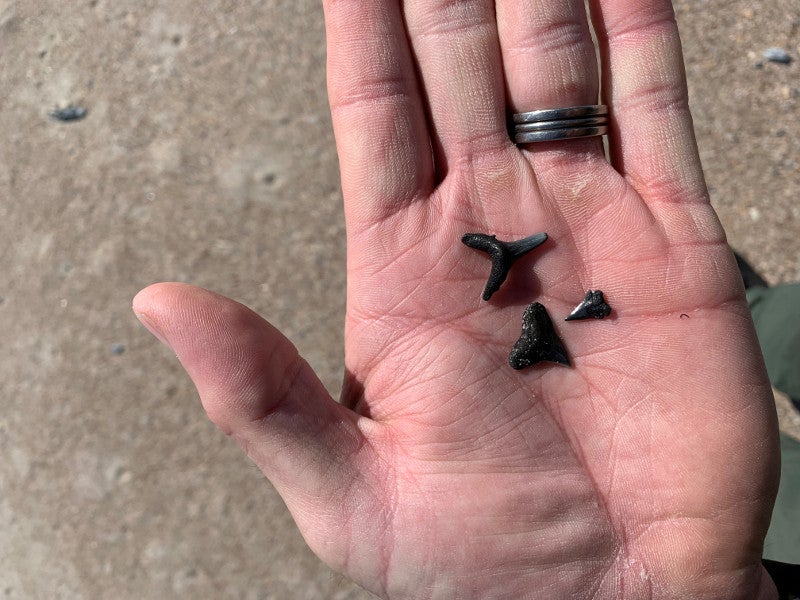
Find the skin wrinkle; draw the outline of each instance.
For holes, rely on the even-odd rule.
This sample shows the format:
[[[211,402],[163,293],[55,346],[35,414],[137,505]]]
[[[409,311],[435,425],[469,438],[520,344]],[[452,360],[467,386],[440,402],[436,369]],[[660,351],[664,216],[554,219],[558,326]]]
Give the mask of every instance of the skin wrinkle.
[[[532,456],[536,456],[538,454],[532,441],[531,438],[523,433],[522,426],[528,424],[528,421],[537,421],[550,414],[545,410],[541,410],[533,411],[538,406],[544,407],[543,402],[533,403],[533,404],[529,410],[527,419],[521,415],[517,417],[519,421],[512,422],[513,428],[509,433],[510,436],[512,430],[521,439],[523,440]],[[568,443],[568,439],[563,439],[564,443]]]
[[[335,420],[312,422],[305,419],[308,439],[326,439],[338,441],[334,451],[327,457],[329,461],[327,468],[316,474],[316,483],[313,494],[318,495],[326,490],[341,497],[347,496],[338,478],[333,474],[337,472],[337,467],[348,469],[355,465],[368,464],[369,461],[361,457],[370,449],[370,455],[374,450],[369,441],[354,425],[352,416]],[[288,423],[296,419],[280,419],[285,422],[276,425],[274,421],[278,419],[277,413],[273,413],[272,417],[249,425],[250,432],[243,435],[256,434],[269,428],[272,430],[273,439],[279,438],[278,432],[287,427]],[[269,461],[274,463],[275,459],[264,453],[260,446],[250,441],[248,445],[252,450],[256,464],[264,464]],[[283,444],[280,452],[290,452],[289,444]],[[294,469],[297,465],[297,460],[292,460],[289,466]]]
[[[412,242],[408,248],[404,250],[391,261],[387,262],[376,270],[371,270],[365,274],[369,278],[383,275],[387,271],[398,268],[403,262],[407,255],[413,255],[414,251],[419,247],[427,247],[431,240],[436,235],[433,233],[424,233],[422,236]],[[439,265],[432,261],[429,271],[419,276],[418,279],[422,279]],[[389,313],[394,312],[394,309],[389,309]],[[432,251],[425,254],[433,254]]]
[[[655,395],[653,392],[649,392],[645,397],[637,401],[623,412],[617,419],[611,433],[611,437],[609,445],[609,455],[607,465],[610,465],[610,471],[607,477],[606,486],[607,496],[602,497],[614,497],[614,491],[617,474],[617,466],[620,462],[618,458],[619,454],[617,447],[618,442],[617,439],[621,423],[627,414],[631,412],[641,405],[645,404],[649,407],[653,406],[654,402],[647,402],[649,398]]]
[[[386,491],[391,490],[391,494],[383,494],[387,499],[385,503],[386,509],[382,512],[380,522],[383,524],[378,529],[383,532],[384,543],[381,545],[382,575],[380,582],[383,590],[389,591],[389,583],[392,579],[392,573],[393,557],[395,550],[396,543],[394,540],[397,538],[393,534],[398,517],[397,517],[400,495],[398,491],[398,484],[399,478],[395,476],[391,478],[391,482],[387,478],[383,488]]]
[[[506,158],[512,143],[504,129],[491,131],[480,131],[465,136],[460,136],[458,140],[452,142],[450,150],[453,156],[449,162],[449,174],[451,178],[454,170],[470,173],[474,177],[475,170],[474,165],[478,161],[496,156]],[[471,187],[477,190],[477,185]]]
[[[409,365],[414,363],[405,358],[402,343],[407,345],[412,356],[417,354],[419,350],[413,349],[413,337],[411,332],[407,332],[400,340],[393,341],[393,343],[384,345],[384,350],[370,361],[371,364],[364,365],[364,369],[368,374],[364,382],[365,388],[382,390],[382,396],[389,397],[395,394],[395,385],[391,385],[394,379],[401,380],[405,370],[410,369]],[[384,374],[379,366],[388,362],[395,367],[389,370],[389,374]],[[392,361],[384,360],[389,356],[394,357]],[[374,403],[370,402],[368,406],[372,409]]]
[[[463,37],[480,36],[492,37],[494,30],[494,24],[487,19],[482,18],[469,21],[437,19],[429,23],[415,23],[414,27],[410,30],[410,34],[415,40],[431,42],[438,44],[443,40],[450,42],[453,38]],[[440,44],[444,47],[450,45],[449,44]]]
[[[434,398],[424,393],[419,395],[419,399],[411,402],[401,408],[397,408],[393,413],[379,417],[385,421],[390,419],[395,421],[401,418],[408,418],[416,412],[425,417],[420,422],[431,422],[431,427],[437,427],[433,424],[437,419],[441,419],[443,414],[452,412],[451,405],[456,402],[463,401],[463,394]],[[446,373],[434,378],[422,380],[417,383],[399,387],[400,391],[412,391],[418,389],[424,390],[430,384],[441,380],[447,383],[449,388],[450,379]],[[443,428],[452,427],[452,420],[442,424]],[[437,404],[431,406],[431,400],[438,400]],[[393,390],[398,389],[397,386],[393,386]],[[472,401],[477,404],[477,400]],[[460,412],[456,414],[464,414]]]
[[[433,439],[438,439],[443,435],[447,435],[447,431],[454,429],[459,422],[465,419],[465,416],[474,413],[481,415],[481,419],[485,422],[491,422],[491,415],[496,410],[496,406],[486,407],[481,400],[486,394],[480,392],[473,395],[468,395],[465,391],[458,396],[472,398],[473,408],[466,404],[464,410],[452,411],[452,417],[445,421],[438,417],[438,424],[432,424],[427,426],[439,431],[429,437]],[[471,439],[470,446],[478,450],[481,445],[476,443],[476,439]],[[447,409],[450,402],[437,407],[437,412]],[[462,398],[454,398],[451,402],[463,402]],[[449,447],[453,444],[448,441],[445,445]]]
[[[682,210],[692,205],[709,206],[710,202],[709,196],[703,180],[698,180],[693,187],[694,192],[686,192],[683,187],[674,185],[668,181],[668,175],[666,174],[662,177],[657,177],[646,182],[637,179],[635,175],[631,175],[628,179],[631,186],[643,193],[648,200],[648,204],[654,211],[658,210],[661,214],[667,208],[674,206],[680,206]],[[659,210],[660,204],[664,206]]]
[[[595,171],[595,175],[592,179],[592,187],[605,188],[611,183],[619,181],[619,174],[610,168],[601,152],[603,145],[594,138],[573,140],[576,146],[568,151],[562,149],[554,142],[541,144],[540,147],[547,146],[551,148],[546,151],[523,150],[529,154],[532,165],[531,169],[540,182],[546,182],[548,190],[559,190],[559,196],[563,191],[560,184],[564,178],[571,178],[576,176],[576,172]],[[555,202],[557,206],[567,203]],[[609,182],[602,186],[600,182]]]
[[[483,408],[480,397],[466,398],[463,392],[457,392],[450,395],[444,395],[437,398],[429,398],[440,402],[426,411],[432,422],[437,421],[436,427],[442,431],[455,430],[458,423],[466,421],[465,416],[470,413],[483,414]],[[448,390],[455,387],[449,373],[443,373],[440,377],[431,381],[443,380],[443,387]],[[463,409],[457,408],[459,403],[463,405]]]
[[[358,272],[371,263],[384,262],[388,263],[387,267],[398,264],[394,254],[398,246],[402,246],[408,239],[418,239],[422,236],[421,241],[435,238],[439,233],[432,229],[426,219],[418,218],[409,219],[413,226],[398,226],[394,221],[395,215],[388,215],[385,219],[379,220],[366,229],[354,232],[374,240],[372,244],[365,244],[359,248],[358,256],[361,264],[355,264],[355,258],[348,256],[348,268]],[[373,276],[376,272],[366,272],[365,277]],[[409,205],[409,210],[413,209]]]
[[[618,562],[629,561],[628,557],[632,556],[631,550],[632,546],[629,533],[629,529],[626,527],[617,528],[620,544],[618,550]],[[648,474],[654,471],[652,464],[652,449],[654,448],[653,435],[653,413],[654,405],[650,403],[649,407],[651,413],[646,421],[648,430],[648,452],[645,453],[649,465]],[[648,490],[648,496],[650,507],[650,515],[653,511],[652,509],[654,502],[654,498],[652,490]],[[621,577],[620,582],[621,587],[625,585],[625,580]],[[614,517],[609,513],[610,519]]]
[[[670,206],[664,206],[659,210],[662,233],[669,239],[670,246],[676,247],[695,248],[719,246],[727,246],[727,237],[719,223],[713,223],[703,222],[696,213],[705,213],[712,210],[709,204],[697,204],[696,205]]]
[[[359,78],[359,88],[349,93],[339,93],[330,100],[330,111],[334,117],[346,117],[346,113],[353,112],[358,112],[368,104],[371,111],[376,110],[376,105],[386,103],[391,107],[399,103],[406,104],[413,104],[414,102],[408,89],[408,80],[402,76],[392,75],[382,76],[377,74],[371,79],[366,79],[362,74]],[[376,138],[379,143],[386,143],[382,138]]]
[[[260,412],[253,415],[248,415],[247,423],[250,425],[255,425],[268,419],[281,410],[290,394],[295,393],[295,387],[300,377],[304,375],[307,364],[297,353],[294,358],[284,371],[284,375],[281,384],[272,398],[270,398],[268,406],[264,406],[264,402],[252,404],[259,404],[263,407]]]
[[[655,395],[655,391],[647,388],[651,387],[647,382],[635,376],[621,370],[614,372],[620,380],[616,391],[619,392],[623,385],[631,386],[632,383],[639,384],[642,388],[647,390],[642,397],[638,398],[621,409],[620,405],[613,402],[610,398],[613,394],[603,394],[591,386],[587,386],[592,404],[596,402],[599,397],[605,401],[603,403],[613,411],[615,418],[615,427],[619,427],[620,424],[630,412]],[[604,370],[609,373],[613,372],[610,368]],[[615,435],[612,433],[611,441],[613,442]],[[643,362],[643,367],[648,363]]]
[[[642,225],[639,218],[631,211],[627,211],[612,203],[608,203],[587,219],[583,228],[587,234],[583,236],[587,241],[583,256],[599,259],[606,257],[620,256],[619,248],[625,246],[631,246],[642,240],[646,240],[651,252],[662,252],[667,250],[670,244],[664,239],[654,239],[653,230],[661,228],[656,223],[649,211],[642,211],[644,216],[649,221]],[[611,220],[617,220],[628,225],[623,235],[604,244],[594,244],[590,246],[588,240],[592,239],[595,231],[602,230],[603,224]],[[587,263],[596,264],[596,262],[586,260]],[[589,277],[594,274],[590,272]]]
[[[371,302],[365,303],[365,307],[353,307],[354,313],[364,315],[368,315],[372,312],[368,306],[369,304],[382,302],[388,307],[386,311],[387,316],[391,318],[401,318],[405,317],[408,320],[423,323],[425,318],[423,315],[414,316],[415,310],[412,308],[408,310],[403,310],[403,306],[418,299],[426,291],[429,293],[440,290],[423,290],[425,286],[424,281],[415,278],[406,282],[412,287],[408,288],[404,286],[392,291],[375,289],[374,293],[376,297],[371,299]]]
[[[384,327],[389,331],[389,336],[393,341],[395,333],[406,329],[414,334],[413,330],[426,329],[430,326],[445,327],[457,333],[460,329],[460,321],[473,321],[478,308],[464,307],[464,314],[453,316],[453,322],[449,323],[444,319],[433,318],[423,315],[416,316],[409,314],[385,315],[381,316],[376,313],[366,312],[360,312],[354,308],[353,316],[360,318],[354,320],[364,321],[362,326],[379,331]],[[491,331],[484,332],[477,332],[479,336],[483,336],[480,341],[492,344],[499,344],[492,334],[496,334],[497,330],[492,327]],[[463,327],[472,327],[472,322]],[[476,332],[471,331],[469,335],[474,336]]]
[[[476,22],[491,23],[494,18],[494,12],[489,10],[489,3],[485,0],[435,0],[431,1],[419,0],[405,0],[407,14],[419,13],[413,9],[427,9],[427,14],[419,15],[415,22],[420,29],[424,30],[435,29],[442,24],[453,23],[472,23]]]
[[[680,115],[689,114],[689,106],[685,88],[676,88],[673,82],[665,81],[652,84],[648,87],[637,87],[620,96],[615,96],[614,105],[616,110],[622,112],[640,110],[645,110],[662,114],[665,120],[669,113],[676,113]],[[671,128],[665,127],[664,135],[671,135]]]
[[[602,357],[605,353],[613,356],[615,360],[624,361],[624,357],[617,359],[617,355],[625,355],[623,347],[634,342],[639,330],[643,326],[632,326],[630,335],[624,340],[620,340],[620,346],[597,351],[586,355],[584,363],[587,370],[591,370],[594,378],[604,382],[613,374],[615,379],[630,381],[641,381],[631,374],[629,369],[615,368],[609,365],[602,366]],[[650,348],[648,353],[637,355],[638,361],[642,366],[639,370],[650,369],[656,367],[655,360],[660,360],[661,356],[651,360],[651,356],[655,348]],[[659,382],[664,378],[669,378],[673,376],[673,372],[663,371],[655,382]],[[605,378],[597,375],[597,370],[609,376]],[[666,350],[660,353],[665,354]],[[627,365],[627,361],[622,363]]]
[[[569,573],[569,567],[575,564],[596,564],[593,570],[600,571],[596,577],[588,573],[580,577],[580,582],[573,581],[569,582],[581,589],[581,595],[586,594],[586,580],[596,580],[601,579],[603,571],[608,568],[613,561],[605,560],[591,560],[586,557],[587,550],[586,539],[578,540],[570,540],[570,546],[565,548],[559,548],[557,552],[553,552],[553,556],[540,559],[535,564],[525,563],[525,556],[503,565],[498,565],[491,561],[483,561],[480,568],[489,578],[500,579],[513,575],[517,577],[527,573],[540,576],[552,570],[557,578],[564,573]],[[496,536],[488,535],[479,537],[480,545],[473,543],[475,554],[492,555],[492,544],[499,535],[509,537],[508,531]],[[579,545],[582,553],[578,556],[572,555],[573,549]],[[548,523],[543,525],[542,532],[546,532]],[[568,529],[569,523],[565,523],[564,529]],[[524,535],[530,535],[531,531],[525,531]]]
[[[355,445],[351,448],[345,450],[340,443],[336,450],[336,454],[332,456],[333,462],[316,481],[312,489],[307,492],[307,501],[310,506],[326,497],[331,500],[325,504],[336,508],[330,509],[333,513],[332,517],[335,522],[342,523],[346,522],[349,516],[358,512],[349,510],[348,506],[355,501],[350,499],[359,497],[358,492],[354,491],[357,487],[362,488],[368,488],[372,485],[369,477],[365,477],[362,470],[362,477],[341,479],[335,475],[338,467],[352,468],[353,465],[368,465],[377,450],[367,436],[357,436]],[[254,463],[261,465],[272,459],[259,449],[253,449]],[[323,515],[313,514],[304,518],[321,519]],[[288,447],[281,448],[280,452],[290,451]],[[370,459],[363,458],[365,454],[370,454]]]
[[[397,386],[392,386],[392,395],[401,394],[412,391],[418,388],[424,389],[430,385],[439,381],[449,381],[450,372],[442,372],[428,379],[424,379],[403,384],[401,383]],[[419,352],[419,358],[423,359],[434,357],[438,354],[431,348],[427,347]],[[444,403],[437,406],[435,410],[440,410],[448,404]],[[423,403],[425,396],[421,394],[419,403]],[[434,410],[433,407],[428,410]]]
[[[440,264],[432,264],[429,270],[418,277],[418,283],[410,294],[414,294],[418,292],[426,292],[425,288],[428,287],[428,276],[440,269]],[[442,261],[446,266],[446,270],[443,274],[443,279],[449,281],[453,281],[457,280],[456,274],[460,268],[458,261],[452,260],[454,261]]]
[[[348,230],[353,230],[355,234],[360,234],[356,230],[360,227],[369,227],[378,225],[383,221],[396,217],[399,211],[414,209],[417,205],[426,204],[429,200],[429,196],[432,191],[432,183],[428,183],[426,178],[422,178],[418,189],[409,189],[407,193],[391,193],[375,192],[371,198],[366,199],[358,210],[354,208],[345,209]],[[392,188],[395,184],[388,184]],[[397,187],[401,187],[398,182]]]
[[[357,480],[353,479],[345,482],[341,493],[336,497],[335,501],[332,505],[340,507],[343,514],[349,516],[360,514],[364,510],[364,506],[352,506],[354,505],[361,504],[352,499],[357,497],[357,494],[353,492],[357,484]],[[331,561],[334,565],[343,571],[357,572],[357,564],[351,552],[345,552],[341,558],[336,561]],[[355,548],[356,544],[351,541],[350,543],[345,545],[346,549]],[[346,518],[335,520],[340,523],[346,522]],[[355,509],[361,509],[360,511]]]
[[[543,54],[550,55],[559,52],[569,55],[575,53],[585,54],[588,46],[585,41],[585,37],[587,29],[585,22],[573,15],[567,15],[546,23],[532,23],[530,27],[526,28],[523,35],[518,37],[511,42],[507,41],[503,43],[503,55],[528,59],[532,54],[534,59]]]
[[[499,210],[502,205],[498,200],[497,194],[494,190],[502,185],[490,179],[510,179],[508,171],[514,171],[517,162],[511,158],[508,147],[490,153],[478,154],[472,153],[460,161],[460,167],[452,170],[447,183],[452,185],[446,192],[443,185],[436,199],[441,207],[440,214],[445,221],[462,224],[462,233],[483,230],[488,222],[500,225],[501,221],[493,218],[493,213]],[[460,197],[468,197],[472,201],[465,207],[460,201]],[[478,175],[483,173],[484,181],[492,185],[482,185]],[[503,232],[496,225],[492,232],[499,235]],[[454,177],[458,178],[455,182],[451,181]],[[503,217],[507,218],[506,212]]]
[[[492,441],[492,446],[502,448],[506,439],[516,435],[517,439],[522,440],[528,450],[533,453],[529,437],[522,432],[522,425],[536,420],[543,414],[540,410],[536,410],[540,403],[531,395],[527,396],[530,400],[530,404],[512,415],[508,405],[515,393],[510,391],[507,396],[492,406],[485,417],[485,421],[490,423],[497,422],[495,426],[481,433],[476,439],[477,445],[482,446],[479,442],[483,439]],[[505,419],[495,419],[496,412],[505,415]],[[510,448],[516,445],[507,444]],[[514,422],[516,418],[520,422]]]
[[[660,4],[663,8],[659,10],[652,10],[652,3],[643,2],[638,4],[632,2],[633,10],[617,13],[621,18],[614,23],[603,20],[601,29],[605,32],[604,37],[610,40],[625,40],[633,37],[638,42],[655,32],[660,37],[661,30],[668,29],[670,33],[677,31],[677,24],[672,6]],[[595,5],[601,0],[595,0]],[[638,7],[642,10],[634,10]]]

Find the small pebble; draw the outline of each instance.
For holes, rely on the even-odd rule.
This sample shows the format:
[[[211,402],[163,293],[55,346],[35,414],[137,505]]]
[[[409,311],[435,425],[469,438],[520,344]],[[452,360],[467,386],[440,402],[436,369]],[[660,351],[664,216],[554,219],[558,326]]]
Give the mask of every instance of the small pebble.
[[[48,115],[53,119],[66,122],[70,121],[81,120],[86,116],[88,112],[85,108],[78,106],[71,105],[64,108],[54,110]]]
[[[772,47],[765,50],[762,55],[764,59],[769,60],[767,61],[783,64],[788,64],[792,62],[792,57],[785,50],[776,47]]]
[[[125,350],[125,346],[121,343],[117,343],[113,345],[111,350],[113,355],[119,355],[123,354]]]

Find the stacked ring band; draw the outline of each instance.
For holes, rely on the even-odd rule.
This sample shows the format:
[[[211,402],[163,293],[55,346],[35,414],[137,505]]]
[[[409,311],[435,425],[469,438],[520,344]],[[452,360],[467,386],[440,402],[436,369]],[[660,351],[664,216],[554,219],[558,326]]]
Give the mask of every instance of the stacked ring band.
[[[605,135],[608,130],[608,108],[604,105],[589,105],[555,109],[546,109],[514,114],[512,118],[512,132],[515,143],[519,144],[543,141],[552,141]]]

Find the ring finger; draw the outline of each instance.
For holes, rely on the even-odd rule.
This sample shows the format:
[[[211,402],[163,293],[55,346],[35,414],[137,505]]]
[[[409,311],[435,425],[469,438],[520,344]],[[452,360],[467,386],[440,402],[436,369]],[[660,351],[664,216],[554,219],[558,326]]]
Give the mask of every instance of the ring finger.
[[[509,109],[514,112],[597,104],[599,83],[596,56],[583,0],[565,0],[557,3],[544,0],[496,0],[498,29],[507,87]],[[549,142],[537,145],[536,149],[568,148],[585,150],[591,147],[597,154],[603,151],[598,138],[593,140]]]

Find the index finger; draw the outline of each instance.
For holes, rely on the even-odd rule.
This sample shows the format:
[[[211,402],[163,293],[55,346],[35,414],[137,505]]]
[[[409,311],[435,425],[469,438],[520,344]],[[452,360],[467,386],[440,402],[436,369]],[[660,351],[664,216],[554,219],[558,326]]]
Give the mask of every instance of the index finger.
[[[328,91],[340,165],[346,213],[351,224],[355,221],[369,222],[384,217],[430,191],[433,184],[433,162],[424,106],[420,94],[411,52],[408,45],[400,6],[396,0],[324,0],[328,59]]]
[[[613,112],[610,145],[612,162],[651,207],[662,202],[673,203],[677,201],[706,203],[707,195],[692,125],[681,45],[671,0],[591,0],[591,10],[602,56],[603,71],[602,86],[606,102]]]

